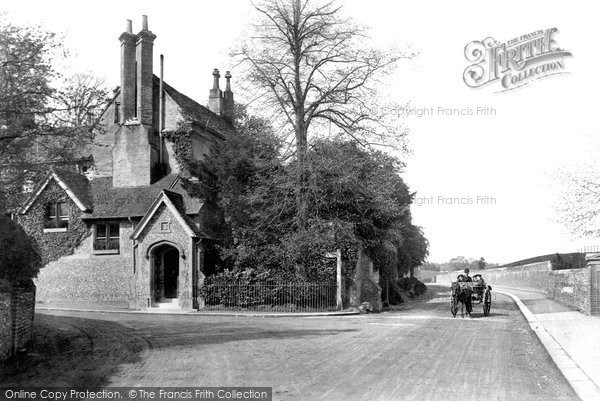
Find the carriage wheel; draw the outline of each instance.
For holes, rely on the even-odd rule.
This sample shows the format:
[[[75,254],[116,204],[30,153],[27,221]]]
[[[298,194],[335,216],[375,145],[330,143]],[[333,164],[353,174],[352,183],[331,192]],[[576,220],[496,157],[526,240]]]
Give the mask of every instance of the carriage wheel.
[[[456,296],[454,294],[451,298],[450,310],[454,318],[456,316],[458,309],[458,301]]]
[[[492,303],[491,296],[491,292],[489,288],[485,290],[484,299],[483,312],[484,310],[484,316],[488,316],[490,312],[491,306],[491,301]]]

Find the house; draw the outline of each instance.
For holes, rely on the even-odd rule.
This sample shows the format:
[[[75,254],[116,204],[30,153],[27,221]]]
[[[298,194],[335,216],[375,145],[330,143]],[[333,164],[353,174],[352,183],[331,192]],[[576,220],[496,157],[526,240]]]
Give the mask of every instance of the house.
[[[37,279],[38,299],[47,302],[65,302],[77,305],[91,304],[111,307],[137,309],[164,307],[191,310],[203,306],[196,290],[212,267],[206,261],[218,216],[203,200],[189,196],[183,184],[187,173],[178,162],[172,143],[164,138],[163,132],[178,133],[184,120],[193,158],[200,160],[207,154],[212,145],[235,134],[232,124],[234,103],[229,71],[226,75],[226,90],[219,90],[220,76],[218,70],[213,71],[214,85],[210,91],[207,108],[174,89],[162,79],[162,55],[159,77],[153,74],[153,44],[156,37],[148,28],[148,20],[144,15],[142,30],[135,35],[132,31],[132,22],[128,19],[125,32],[119,36],[121,55],[121,84],[101,118],[102,131],[92,148],[89,165],[78,171],[54,168],[34,191],[19,212],[19,221],[30,235],[34,236],[48,262]]]

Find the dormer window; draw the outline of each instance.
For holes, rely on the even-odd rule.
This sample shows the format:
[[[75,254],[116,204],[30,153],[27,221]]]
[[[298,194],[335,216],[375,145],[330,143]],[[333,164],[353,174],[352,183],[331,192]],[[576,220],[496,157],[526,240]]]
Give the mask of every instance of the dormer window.
[[[68,226],[69,216],[69,210],[68,206],[66,202],[50,202],[46,204],[46,215],[44,223],[44,229],[53,230],[57,229],[65,232]]]

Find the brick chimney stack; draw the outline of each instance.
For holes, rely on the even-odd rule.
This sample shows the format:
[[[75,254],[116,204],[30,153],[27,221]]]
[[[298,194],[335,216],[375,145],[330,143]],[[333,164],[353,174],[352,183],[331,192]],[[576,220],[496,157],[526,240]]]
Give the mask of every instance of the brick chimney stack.
[[[138,33],[136,45],[137,74],[137,99],[136,103],[137,111],[137,118],[140,123],[146,125],[153,126],[153,43],[157,36],[148,30],[148,20],[146,15],[143,15],[143,19],[142,30]]]
[[[134,118],[136,114],[136,101],[135,97],[136,87],[136,61],[135,48],[137,36],[132,33],[132,20],[126,20],[126,31],[121,34],[119,38],[121,45],[121,91],[122,95],[121,106],[121,123]]]
[[[223,100],[223,96],[222,92],[219,88],[219,84],[220,74],[218,69],[214,69],[213,74],[214,80],[213,87],[209,93],[209,101],[208,108],[214,113],[220,116],[224,110]]]
[[[153,118],[153,43],[156,37],[148,28],[148,17],[143,16],[142,29],[137,35],[133,34],[131,20],[127,21],[126,31],[120,37],[122,53],[121,72],[122,83],[121,88],[122,116],[121,121],[122,125],[115,131],[114,145],[112,149],[112,167],[113,187],[132,187],[152,184],[152,171],[153,165],[156,161],[150,141],[154,133]]]
[[[224,107],[223,116],[228,120],[230,124],[233,124],[235,117],[234,102],[234,98],[233,93],[231,89],[231,85],[230,80],[232,76],[228,70],[225,75],[226,81],[226,88],[224,92]]]

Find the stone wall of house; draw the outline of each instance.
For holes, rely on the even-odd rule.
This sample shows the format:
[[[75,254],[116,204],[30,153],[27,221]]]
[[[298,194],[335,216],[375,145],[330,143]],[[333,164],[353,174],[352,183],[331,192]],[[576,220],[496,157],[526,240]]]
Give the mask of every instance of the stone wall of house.
[[[139,124],[133,124],[131,125],[124,125],[116,132],[114,146],[112,150],[113,174],[113,187],[136,186],[151,185],[151,171],[153,163],[151,146],[152,134],[147,126]]]
[[[38,301],[47,304],[47,306],[68,304],[73,307],[104,308],[125,308],[129,307],[130,282],[134,273],[132,251],[132,242],[129,238],[132,232],[132,223],[123,219],[120,223],[120,246],[119,253],[111,254],[95,254],[93,248],[93,237],[90,233],[74,251],[72,255],[65,256],[44,266],[41,270],[35,282],[38,288]],[[88,229],[93,230],[91,225]]]
[[[552,298],[577,310],[589,315],[591,312],[591,273],[590,268],[584,268],[580,269],[558,270],[549,272],[548,289],[548,295]]]
[[[164,110],[164,123],[165,131],[176,131],[179,129],[179,125],[184,119],[180,108],[174,100],[165,92],[164,101],[165,99]],[[167,174],[177,174],[181,172],[181,167],[175,158],[175,154],[172,143],[165,139],[164,144],[163,163],[167,164]],[[157,103],[155,106],[155,122],[158,122],[158,112],[159,108]],[[157,92],[154,99],[158,99],[158,87],[156,87]]]
[[[159,207],[138,239],[138,251],[136,258],[139,262],[139,267],[136,271],[135,283],[137,298],[137,304],[132,304],[131,308],[142,309],[148,307],[152,301],[151,277],[152,273],[152,255],[150,255],[150,248],[164,241],[169,241],[181,249],[179,257],[178,297],[180,308],[190,310],[194,307],[193,288],[194,273],[192,269],[195,256],[193,251],[192,240],[169,209],[164,204]],[[161,223],[169,223],[169,230],[161,231]]]
[[[127,308],[129,304],[129,285],[133,272],[132,259],[120,256],[108,255],[102,255],[83,259],[72,256],[62,258],[58,261],[49,264],[40,270],[40,274],[35,281],[39,288],[38,297],[38,302],[42,302],[50,306],[57,304],[72,303],[72,306],[89,307],[104,307]]]
[[[105,110],[101,118],[100,126],[104,128],[94,137],[94,143],[90,149],[94,159],[95,173],[97,177],[109,177],[113,175],[112,150],[114,146],[116,132],[119,128],[119,124],[115,122],[117,103],[122,106],[121,94]]]
[[[12,288],[4,281],[0,283],[0,360],[6,359],[27,346],[32,339],[33,333],[33,326],[35,303],[35,289],[34,285],[23,287]]]

